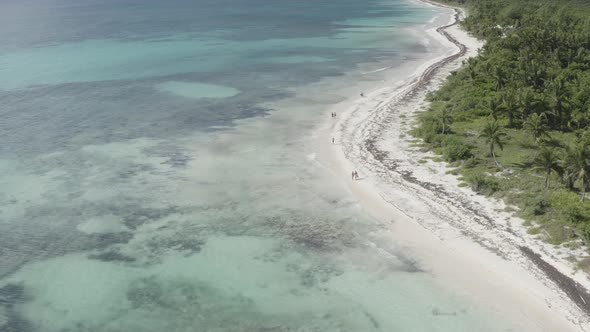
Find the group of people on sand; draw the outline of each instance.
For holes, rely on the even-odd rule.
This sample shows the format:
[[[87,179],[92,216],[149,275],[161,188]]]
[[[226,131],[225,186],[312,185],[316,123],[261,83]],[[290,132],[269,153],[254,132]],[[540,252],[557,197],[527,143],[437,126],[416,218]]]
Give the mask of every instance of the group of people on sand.
[[[331,112],[331,117],[334,118],[336,117],[336,112]],[[332,144],[336,143],[335,142],[335,138],[333,136],[332,138]]]
[[[359,178],[358,172],[355,169],[352,173],[352,180],[358,180]],[[336,117],[336,112],[331,112],[331,117],[334,118]],[[333,136],[331,140],[333,145],[334,143],[335,145],[335,139]],[[362,92],[361,95],[363,95]]]

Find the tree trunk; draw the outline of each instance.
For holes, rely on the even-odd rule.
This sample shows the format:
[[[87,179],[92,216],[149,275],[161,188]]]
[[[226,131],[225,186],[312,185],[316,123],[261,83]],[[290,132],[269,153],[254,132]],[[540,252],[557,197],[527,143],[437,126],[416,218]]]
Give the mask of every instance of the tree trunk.
[[[573,191],[574,189],[574,182],[571,176],[570,176],[565,179],[566,185],[568,190]]]
[[[492,157],[497,167],[501,170],[505,169],[498,163],[498,162],[496,158],[495,153],[493,147],[490,149]]]
[[[563,131],[563,112],[560,106],[559,111],[559,130],[562,131]]]
[[[561,102],[559,99],[556,103],[557,112],[558,118],[557,124],[560,131],[564,130],[563,129],[563,114]]]

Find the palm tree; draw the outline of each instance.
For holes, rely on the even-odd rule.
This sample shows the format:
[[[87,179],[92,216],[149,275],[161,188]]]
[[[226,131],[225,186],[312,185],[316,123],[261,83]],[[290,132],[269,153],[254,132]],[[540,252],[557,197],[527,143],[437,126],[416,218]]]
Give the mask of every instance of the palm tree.
[[[542,66],[537,60],[533,59],[528,63],[526,71],[527,81],[534,86],[537,87],[541,86],[543,82],[542,78],[544,74],[543,66]]]
[[[568,148],[565,160],[566,170],[564,176],[569,188],[573,189],[575,182],[580,182],[581,186],[581,201],[584,201],[586,191],[590,183],[590,154],[588,150],[588,143],[582,140],[580,142]]]
[[[484,138],[486,143],[489,147],[490,154],[497,167],[501,170],[503,170],[503,168],[498,162],[496,158],[495,151],[496,146],[502,150],[503,150],[503,137],[507,135],[503,132],[502,132],[496,120],[490,120],[484,127],[479,137]]]
[[[587,126],[590,122],[590,106],[585,109],[581,108],[577,108],[573,109],[571,115],[570,119],[567,124],[569,128],[574,129],[580,129]]]
[[[444,107],[441,112],[440,119],[442,126],[442,134],[444,135],[446,131],[446,128],[453,122],[453,118],[450,111],[449,107]]]
[[[487,107],[490,112],[491,119],[492,118],[495,122],[497,119],[498,112],[500,109],[500,105],[498,101],[494,98],[493,98],[489,100],[488,103]]]
[[[534,113],[529,116],[529,118],[524,122],[523,127],[526,131],[530,132],[534,139],[537,145],[543,137],[551,138],[548,132],[549,129],[547,125],[547,121],[546,117],[544,113],[538,114]]]
[[[493,77],[494,84],[494,88],[496,92],[505,87],[506,81],[505,73],[503,71],[500,66],[495,66],[493,70],[492,79]]]
[[[572,107],[572,112],[570,121],[568,122],[568,126],[573,129],[579,129],[586,126],[588,123],[590,111],[590,85],[583,80],[576,78],[573,85],[572,98],[568,101]]]
[[[536,106],[537,102],[532,88],[528,87],[519,89],[517,96],[517,101],[521,111],[521,115],[524,120],[528,119],[528,117],[534,107]]]
[[[547,190],[549,187],[549,182],[550,176],[553,171],[561,173],[561,160],[559,155],[554,148],[544,147],[536,157],[534,161],[535,165],[534,169],[538,171],[544,171],[546,175],[545,180],[545,185],[544,189]]]
[[[564,79],[560,77],[560,78],[553,79],[549,85],[549,91],[551,99],[555,108],[554,115],[554,128],[558,128],[559,130],[563,130],[564,116],[564,105],[567,96],[567,92]]]
[[[501,107],[506,113],[508,117],[508,128],[512,128],[514,123],[514,114],[517,110],[519,105],[518,105],[517,101],[513,92],[507,92],[502,94],[501,101]]]

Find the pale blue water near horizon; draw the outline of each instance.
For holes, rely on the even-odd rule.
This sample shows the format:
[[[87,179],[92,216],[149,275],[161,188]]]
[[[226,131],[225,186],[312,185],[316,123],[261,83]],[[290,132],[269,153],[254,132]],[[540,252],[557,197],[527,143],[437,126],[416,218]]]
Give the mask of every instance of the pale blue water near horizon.
[[[0,331],[415,331],[498,331],[500,324],[439,283],[409,252],[376,236],[384,227],[365,215],[343,185],[310,157],[307,140],[330,106],[345,99],[355,84],[368,86],[385,78],[379,69],[403,66],[405,60],[426,58],[437,48],[411,32],[413,27],[428,22],[445,11],[402,0],[300,0],[296,1],[238,0],[78,0],[0,0],[0,243]],[[313,94],[300,92],[314,86]]]

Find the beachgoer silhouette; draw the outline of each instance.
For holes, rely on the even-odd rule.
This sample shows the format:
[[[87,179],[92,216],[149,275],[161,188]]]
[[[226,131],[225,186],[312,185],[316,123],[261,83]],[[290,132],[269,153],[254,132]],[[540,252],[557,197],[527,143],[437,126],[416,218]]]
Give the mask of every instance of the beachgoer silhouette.
[[[357,181],[359,177],[357,172],[355,169],[354,174],[354,176]]]
[[[362,97],[364,97],[364,93],[362,91],[360,95]]]
[[[335,140],[333,136],[332,138],[332,142],[334,145]]]
[[[353,170],[352,175],[352,179],[353,181],[355,177],[355,173]]]

